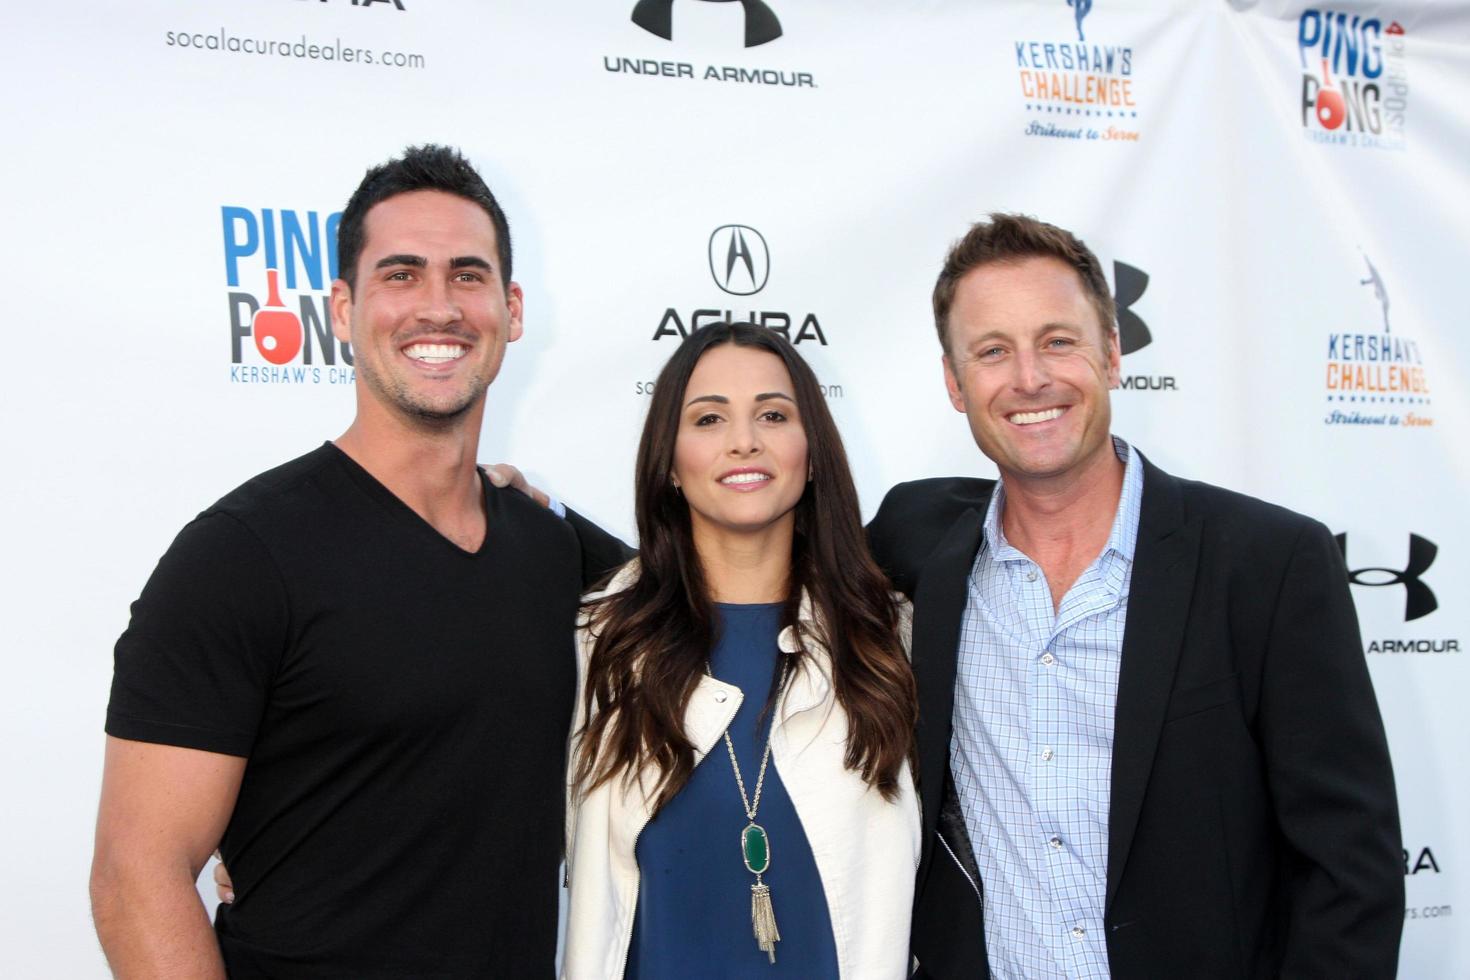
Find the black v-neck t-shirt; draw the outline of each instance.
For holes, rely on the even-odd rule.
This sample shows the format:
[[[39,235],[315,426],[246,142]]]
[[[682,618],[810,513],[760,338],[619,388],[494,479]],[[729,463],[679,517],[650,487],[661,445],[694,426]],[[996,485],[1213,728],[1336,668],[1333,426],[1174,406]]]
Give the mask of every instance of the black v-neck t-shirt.
[[[236,806],[221,845],[238,898],[218,911],[216,929],[232,977],[550,977],[555,950],[566,743],[575,686],[572,634],[582,576],[577,540],[566,523],[517,492],[484,486],[488,533],[478,552],[467,552],[445,538],[341,451],[330,444],[243,484],[185,527],[158,563],[118,644],[106,729],[112,736],[241,756],[248,760]]]

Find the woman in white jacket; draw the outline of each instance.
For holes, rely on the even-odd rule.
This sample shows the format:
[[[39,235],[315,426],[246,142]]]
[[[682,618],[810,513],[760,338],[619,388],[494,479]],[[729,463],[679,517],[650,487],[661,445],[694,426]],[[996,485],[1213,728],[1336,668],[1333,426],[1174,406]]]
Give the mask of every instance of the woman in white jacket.
[[[570,745],[567,858],[570,907],[563,973],[569,980],[750,977],[902,978],[907,974],[909,917],[921,825],[910,763],[916,714],[915,689],[904,650],[908,618],[867,553],[855,491],[837,430],[811,369],[779,334],[755,326],[719,324],[696,331],[680,346],[657,380],[637,459],[636,511],[642,556],[586,601],[579,639],[579,702]]]

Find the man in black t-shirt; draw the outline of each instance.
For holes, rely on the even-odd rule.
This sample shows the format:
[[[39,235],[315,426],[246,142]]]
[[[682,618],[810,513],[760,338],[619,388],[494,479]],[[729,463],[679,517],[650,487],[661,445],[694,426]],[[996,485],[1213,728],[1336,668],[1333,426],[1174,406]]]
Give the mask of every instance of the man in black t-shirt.
[[[369,172],[344,211],[338,235],[341,276],[331,288],[332,329],[355,353],[357,414],[340,439],[245,483],[186,525],[154,571],[116,648],[104,777],[91,886],[98,935],[119,977],[549,977],[554,958],[565,744],[575,684],[571,637],[583,572],[576,529],[518,493],[491,487],[474,466],[487,388],[498,372],[506,345],[521,335],[522,293],[513,281],[506,217],[478,175],[456,151],[426,145]],[[194,887],[198,872],[217,846],[232,872],[237,900],[218,911],[215,937]],[[589,575],[619,556],[589,563]]]

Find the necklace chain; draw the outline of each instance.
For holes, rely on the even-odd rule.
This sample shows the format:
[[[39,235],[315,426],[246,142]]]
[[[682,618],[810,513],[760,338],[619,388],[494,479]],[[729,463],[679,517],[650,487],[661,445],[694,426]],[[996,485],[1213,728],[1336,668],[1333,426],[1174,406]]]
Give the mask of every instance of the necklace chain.
[[[747,794],[733,742],[728,729],[722,734],[729,756],[744,810],[749,821],[753,822],[758,812],[765,777],[771,753],[771,745],[772,731],[768,731],[755,789],[753,801]],[[782,667],[781,686],[784,686],[787,665],[783,663]],[[707,662],[706,667],[708,676],[713,677],[711,665]]]
[[[748,798],[732,741],[727,729],[724,738],[747,819],[753,822],[757,815],[765,776],[771,752],[771,738],[769,732],[766,742],[755,790],[753,803]]]

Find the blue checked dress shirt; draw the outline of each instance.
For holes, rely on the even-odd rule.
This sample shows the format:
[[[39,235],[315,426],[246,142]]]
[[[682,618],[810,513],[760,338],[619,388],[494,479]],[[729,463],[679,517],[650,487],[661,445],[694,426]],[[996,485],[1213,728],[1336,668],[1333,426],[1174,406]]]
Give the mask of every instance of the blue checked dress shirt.
[[[958,656],[951,753],[952,772],[984,887],[986,944],[993,976],[1005,980],[1109,978],[1103,918],[1106,883],[1111,764],[1118,677],[1142,492],[1142,469],[1137,452],[1115,436],[1114,447],[1126,469],[1118,508],[1107,544],[1054,609],[1049,586],[1040,567],[1006,541],[1002,527],[1004,485],[997,485],[986,513],[983,542],[971,572]]]

